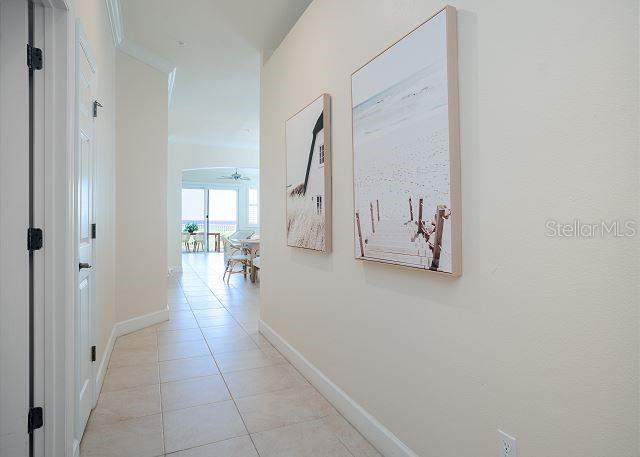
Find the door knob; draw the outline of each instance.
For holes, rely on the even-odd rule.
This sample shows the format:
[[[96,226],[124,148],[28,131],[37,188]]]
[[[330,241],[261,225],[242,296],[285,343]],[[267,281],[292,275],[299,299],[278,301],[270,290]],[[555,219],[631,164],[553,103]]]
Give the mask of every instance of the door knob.
[[[90,264],[82,262],[80,262],[79,265],[79,269],[85,269],[92,268],[92,266]]]

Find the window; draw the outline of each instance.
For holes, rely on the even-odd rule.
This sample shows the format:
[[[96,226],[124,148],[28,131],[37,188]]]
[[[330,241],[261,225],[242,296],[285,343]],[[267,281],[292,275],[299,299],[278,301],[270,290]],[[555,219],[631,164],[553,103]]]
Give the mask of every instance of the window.
[[[316,205],[317,213],[318,215],[322,214],[322,196],[318,195],[316,198]]]
[[[258,192],[258,188],[248,188],[248,225],[258,225],[259,221],[258,205],[259,203]]]
[[[321,165],[325,163],[325,153],[324,144],[321,144],[319,147],[319,164]]]

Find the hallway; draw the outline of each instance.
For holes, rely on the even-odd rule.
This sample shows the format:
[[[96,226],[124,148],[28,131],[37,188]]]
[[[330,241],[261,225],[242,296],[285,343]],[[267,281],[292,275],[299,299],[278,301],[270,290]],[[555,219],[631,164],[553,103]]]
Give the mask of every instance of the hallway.
[[[81,457],[151,457],[169,455],[180,457],[316,457],[321,456],[368,457],[381,455],[258,333],[258,302],[259,286],[238,275],[233,275],[228,286],[222,282],[223,263],[221,254],[184,254],[183,259],[184,272],[169,278],[168,297],[171,318],[168,322],[117,338],[96,410],[92,412],[81,446]]]

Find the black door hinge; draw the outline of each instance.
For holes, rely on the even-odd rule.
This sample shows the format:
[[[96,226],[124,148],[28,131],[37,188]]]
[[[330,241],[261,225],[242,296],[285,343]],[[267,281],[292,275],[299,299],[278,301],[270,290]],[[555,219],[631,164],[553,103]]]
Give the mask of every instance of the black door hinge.
[[[41,428],[43,425],[43,407],[34,407],[30,409],[28,415],[28,433],[31,434],[35,430]]]
[[[30,70],[42,70],[43,66],[43,54],[42,50],[31,45],[27,43],[27,65]]]
[[[97,118],[98,112],[98,107],[103,107],[103,105],[101,105],[101,103],[96,100],[93,103],[93,117],[96,118]]]
[[[96,223],[93,223],[91,226],[91,238],[94,239],[96,238]]]
[[[91,361],[94,362],[96,361],[96,346],[92,346],[91,349]]]
[[[31,227],[33,228],[28,228],[27,235],[27,251],[33,251],[40,250],[43,246],[43,233],[41,228],[35,228]]]

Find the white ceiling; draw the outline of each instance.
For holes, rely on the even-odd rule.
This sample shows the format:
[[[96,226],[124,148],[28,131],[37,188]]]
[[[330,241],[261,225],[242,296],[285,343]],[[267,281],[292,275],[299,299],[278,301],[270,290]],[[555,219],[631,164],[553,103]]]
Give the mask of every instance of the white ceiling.
[[[176,66],[176,74],[169,114],[169,142],[175,143],[204,145],[220,150],[258,150],[259,138],[259,83],[262,55],[270,56],[311,1],[309,0],[121,0],[125,40],[147,50]]]

